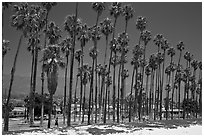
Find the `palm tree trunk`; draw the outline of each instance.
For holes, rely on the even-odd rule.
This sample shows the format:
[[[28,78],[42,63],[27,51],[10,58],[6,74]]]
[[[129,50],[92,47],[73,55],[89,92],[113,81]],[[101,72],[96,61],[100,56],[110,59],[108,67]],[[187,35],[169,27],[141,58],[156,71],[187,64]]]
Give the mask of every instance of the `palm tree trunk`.
[[[76,95],[77,95],[78,75],[76,79],[76,85],[75,85],[75,94],[74,94],[75,106],[74,106],[74,123],[76,121],[76,115],[77,115],[77,102],[76,102],[77,99],[76,99]],[[78,68],[79,68],[79,65],[78,65]],[[80,64],[80,63],[79,63]]]
[[[16,66],[17,59],[19,52],[23,36],[24,35],[21,35],[19,41],[17,49],[14,60],[11,72],[11,76],[9,88],[7,99],[7,101],[5,107],[6,109],[5,110],[4,125],[4,131],[8,131],[9,125],[9,104],[11,93],[13,83],[14,79],[14,77]]]
[[[84,119],[85,111],[85,99],[86,87],[86,83],[84,86],[84,91],[83,104],[83,108],[81,109],[83,109],[82,122],[83,123],[84,123]]]
[[[146,82],[146,97],[147,95],[146,100],[146,115],[150,114],[149,113],[148,109],[149,111],[148,106],[148,87],[149,79],[149,75],[147,75]]]
[[[120,113],[120,109],[119,111],[120,105],[120,89],[121,91],[120,87],[120,83],[121,69],[121,63],[119,67],[119,71],[118,74],[119,72],[118,77],[118,96],[117,109],[117,123],[119,123]]]
[[[115,66],[116,62],[116,52],[114,56],[115,56],[115,58],[113,68],[114,69],[113,72],[113,122],[115,122],[115,104],[116,100],[115,102],[116,94],[116,82],[115,80],[116,76],[115,75],[116,71],[115,73],[116,69],[116,64]]]
[[[34,65],[33,76],[33,90],[31,94],[30,95],[31,102],[30,113],[30,126],[33,126],[34,122],[34,96],[36,89],[36,84],[37,74],[37,70],[38,56],[38,48],[36,44],[35,46],[35,53],[34,51],[35,55]]]
[[[129,108],[129,122],[131,122],[131,116],[132,114],[131,115],[132,111],[131,113],[132,105],[132,101],[131,103],[132,97],[132,93],[134,80],[135,70],[135,66],[133,66],[132,78],[131,85],[131,91],[130,95]]]
[[[76,23],[74,25],[74,34],[73,43],[73,47],[71,49],[71,58],[70,73],[70,77],[69,90],[69,94],[68,109],[68,113],[67,122],[67,126],[71,126],[71,111],[72,95],[72,89],[73,77],[74,61],[75,44],[76,32]],[[76,2],[76,8],[75,19],[75,23],[76,21],[77,23],[78,13],[78,2]]]
[[[67,81],[68,67],[68,55],[66,55],[66,60],[65,73],[65,77],[64,90],[64,102],[63,106],[64,104],[63,109],[64,107],[63,114],[63,124],[65,125],[66,109],[66,100],[67,94],[66,96],[67,92]]]
[[[162,120],[162,97],[163,87],[164,83],[163,85],[164,81],[164,76],[165,62],[165,55],[166,51],[164,49],[164,58],[163,62],[162,75],[161,87],[160,91],[161,89],[160,98],[160,120]]]
[[[105,98],[105,102],[103,103],[105,103],[104,116],[104,123],[106,123],[106,113],[107,99],[107,94],[108,90],[107,92],[108,88],[106,84]],[[106,47],[105,51],[104,64],[104,68],[106,64],[106,62],[107,51],[108,43],[108,36],[106,36]],[[109,73],[110,71],[110,65],[107,67],[109,67],[108,70]],[[105,84],[105,83],[104,82],[104,84]]]
[[[173,119],[173,107],[174,95],[174,91],[173,89],[172,92],[172,102],[171,100],[172,104],[172,107],[171,105],[172,109],[172,113],[171,111],[172,115],[171,119]],[[174,72],[172,72],[172,82],[173,88],[174,90]]]
[[[80,86],[80,106],[79,115],[80,113],[79,118],[79,122],[81,119],[81,115],[82,103],[83,89],[82,75],[83,71],[80,75],[80,83],[81,81]],[[81,69],[83,66],[83,56],[81,56]],[[84,54],[83,48],[84,46],[82,43],[81,46],[82,54]]]
[[[51,124],[52,116],[51,118],[53,104],[53,94],[51,92],[50,97],[50,104],[48,118],[48,128],[52,127],[51,126]]]
[[[41,109],[41,117],[40,126],[44,125],[43,124],[44,110],[44,99],[45,98],[42,98]],[[42,85],[41,90],[41,94],[42,96],[43,97],[44,93],[44,71],[42,67],[41,77]],[[46,17],[45,22],[46,20],[45,28],[45,32],[47,32],[47,28],[48,16],[49,12],[46,13]],[[47,37],[46,33],[45,33],[44,48],[46,47]],[[44,59],[43,61],[43,67],[44,65]],[[44,56],[44,51],[43,53],[43,58]]]
[[[136,66],[135,70],[136,68],[135,72],[136,70],[135,79],[135,94],[134,107],[134,112],[136,115],[137,117],[137,108],[138,98],[138,94],[137,83],[138,71],[138,67]]]
[[[92,70],[91,74],[92,72],[91,77],[90,89],[89,96],[89,104],[88,117],[88,125],[90,125],[90,121],[91,111],[91,97],[93,90],[93,82],[94,78],[93,80],[94,75],[93,77],[94,71],[94,61],[95,61],[93,58],[92,65]],[[96,75],[97,75],[97,74],[96,73]]]

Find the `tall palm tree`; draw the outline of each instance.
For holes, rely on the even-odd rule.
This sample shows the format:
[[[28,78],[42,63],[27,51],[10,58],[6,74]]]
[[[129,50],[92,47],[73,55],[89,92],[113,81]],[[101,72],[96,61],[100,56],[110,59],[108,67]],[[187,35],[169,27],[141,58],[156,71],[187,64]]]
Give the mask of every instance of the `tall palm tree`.
[[[67,79],[68,75],[67,77],[68,73],[68,61],[70,53],[70,51],[72,44],[72,38],[68,37],[64,39],[60,44],[62,53],[66,54],[65,55],[66,60],[65,69],[65,73],[64,78],[65,76],[64,91],[64,97],[63,112],[63,124],[65,124],[66,110],[67,107],[66,106],[67,101],[66,103],[67,94],[66,96],[67,92]]]
[[[82,119],[82,123],[84,123],[85,108],[85,104],[86,90],[86,86],[91,76],[91,73],[90,73],[92,69],[93,68],[91,68],[86,64],[85,63],[81,69],[81,70],[83,77],[82,76],[83,79],[83,83],[84,87],[83,85],[84,89],[83,102],[83,112]]]
[[[90,50],[89,54],[92,59],[92,63],[91,78],[90,88],[89,97],[89,105],[88,109],[89,107],[88,114],[88,126],[90,123],[91,109],[91,97],[93,90],[93,81],[94,67],[94,62],[97,56],[98,52],[96,49],[96,47],[92,47]]]
[[[53,102],[53,96],[55,93],[57,88],[58,82],[58,73],[59,67],[63,68],[65,67],[65,63],[62,61],[62,57],[60,55],[60,45],[59,47],[56,43],[55,45],[48,45],[44,50],[45,55],[42,60],[44,60],[44,64],[43,68],[47,75],[47,82],[48,89],[50,96],[50,103],[48,117],[49,115],[48,122],[48,128],[50,128],[51,122],[51,117]]]
[[[97,42],[100,40],[101,36],[101,27],[99,26],[94,26],[90,28],[91,37],[90,35],[90,37],[94,44],[94,47],[92,47],[96,49],[93,49],[97,51]],[[96,58],[93,59],[95,59],[93,63],[94,66],[92,66],[93,68],[92,67],[93,71],[95,66],[95,71],[97,67],[97,55]],[[92,93],[93,95],[93,85],[94,87],[93,82],[94,79],[91,77],[91,81],[90,86],[91,84],[90,91],[92,91],[91,95]],[[95,91],[97,94],[97,87],[98,89],[97,84],[97,74],[96,72],[95,78],[96,82],[95,83]],[[101,112],[101,108],[99,108],[100,114]],[[92,74],[93,78],[94,76],[94,74]],[[92,72],[94,73],[94,71]]]
[[[97,14],[97,16],[95,26],[93,26],[93,32],[94,30],[93,34],[96,36],[94,36],[95,38],[92,37],[92,39],[94,43],[94,45],[97,51],[97,37],[100,35],[96,34],[99,32],[100,33],[99,27],[98,26],[99,18],[102,14],[105,9],[105,3],[101,2],[95,2],[93,3],[92,4],[92,8]],[[95,86],[95,94],[97,95],[97,72],[95,71],[95,81],[96,79]],[[96,71],[97,66],[98,62],[97,64],[97,58],[96,56],[95,63],[95,69]],[[102,84],[104,83],[102,79]],[[97,112],[97,107],[95,108],[96,110]],[[99,37],[98,41],[100,39]],[[101,111],[101,109],[98,110]]]
[[[153,117],[153,110],[152,112],[153,107],[154,93],[154,85],[155,81],[154,83],[155,76],[155,72],[158,66],[157,63],[157,58],[155,54],[152,54],[149,59],[149,65],[151,69],[151,80],[150,85],[149,100],[149,115],[151,120]]]
[[[44,46],[45,49],[47,42],[47,38],[46,34],[47,30],[48,19],[49,13],[52,7],[56,5],[58,3],[54,2],[42,2],[41,5],[44,6],[42,7],[46,9],[45,24],[45,31]],[[44,101],[42,97],[41,110],[41,119],[40,124],[42,127],[43,123],[44,109]],[[41,77],[42,85],[41,90],[41,94],[43,97],[44,93],[44,73],[42,68]],[[44,57],[44,54],[43,55]],[[44,62],[43,63],[44,65]]]
[[[170,67],[172,68],[170,73],[170,75],[172,71],[172,78],[171,76],[172,80],[172,108],[171,106],[172,110],[172,114],[171,112],[172,116],[171,114],[171,119],[173,119],[173,104],[174,92],[175,88],[174,85],[175,85],[173,81],[174,81],[174,76],[173,72],[175,71],[174,66]],[[171,48],[167,49],[167,55],[171,56],[170,57],[170,64],[173,64],[173,57],[174,57],[176,53],[174,47],[169,47]],[[177,83],[176,81],[175,83]]]
[[[148,43],[151,39],[151,33],[152,32],[145,30],[141,33],[141,37],[140,35],[142,41],[144,42],[144,49],[143,58],[141,60],[142,69],[141,67],[142,70],[141,71],[142,77],[141,86],[140,88],[139,99],[142,99],[142,91],[143,87],[144,75],[145,69],[144,69],[147,63],[146,62],[146,53],[145,55],[146,51],[146,47]],[[143,100],[139,101],[139,112],[138,110],[139,114],[139,120],[141,117],[140,115],[141,113],[140,114],[142,106],[142,101]]]
[[[79,29],[79,33],[78,40],[80,41],[82,54],[84,54],[84,48],[86,44],[90,39],[90,34],[89,27],[85,24],[84,24],[80,26]],[[80,107],[79,114],[80,112],[79,119],[80,120],[81,120],[81,116],[82,104],[83,85],[82,78],[82,74],[80,74],[80,82],[81,80],[80,87]],[[83,56],[85,55],[82,55],[81,58],[81,64],[80,66],[82,69],[83,65]]]
[[[113,31],[113,26],[110,19],[109,18],[105,18],[103,22],[101,22],[101,32],[105,35],[106,43],[105,54],[104,58],[104,62],[103,66],[105,67],[106,63],[107,52],[108,42],[108,37]],[[104,121],[105,123],[106,111],[106,102],[105,102],[104,117]],[[108,88],[106,88],[105,94],[107,94],[107,92]],[[105,84],[105,81],[104,80],[101,81],[104,81],[102,84]],[[106,77],[102,78],[102,79],[106,79],[104,78]]]
[[[110,67],[112,58],[114,58],[114,64],[113,66],[114,70],[113,74],[114,72],[113,76],[114,74],[113,79],[113,123],[115,120],[115,101],[116,85],[115,75],[117,60],[116,61],[117,56],[116,58],[116,53],[117,51],[115,47],[116,47],[117,43],[117,39],[115,37],[114,39],[116,28],[116,26],[117,20],[122,13],[122,3],[120,2],[113,2],[110,7],[109,11],[111,16],[115,17],[114,18],[113,31],[112,35],[112,39],[110,43],[110,52],[111,50],[109,58],[108,72],[110,71]],[[114,52],[114,57],[112,57],[112,55]]]
[[[72,97],[72,93],[73,77],[74,61],[75,44],[76,36],[78,34],[77,31],[81,23],[79,19],[78,18],[78,3],[76,3],[75,15],[67,16],[65,21],[64,23],[64,27],[65,31],[67,31],[73,40],[72,41],[71,54],[70,71],[70,75],[69,92],[68,109],[67,122],[67,126],[71,126],[71,109]]]
[[[116,78],[116,67],[118,63],[118,59],[119,61],[117,54],[117,50],[118,52],[117,47],[117,39],[112,39],[114,40],[110,42],[110,49],[112,53],[113,51],[114,55],[111,59],[111,64],[113,67],[113,97],[112,95],[113,99],[113,122],[115,122],[115,112],[116,112],[115,110],[116,106],[115,108],[116,102],[116,80],[115,82]]]
[[[139,74],[138,69],[139,67],[141,62],[142,56],[144,53],[144,48],[142,46],[136,45],[133,49],[133,56],[132,63],[134,64],[134,68],[136,72],[135,79],[135,86],[134,84],[135,89],[135,93],[134,106],[134,111],[137,115],[136,108],[137,110],[138,96],[138,88],[139,90],[138,85],[139,80],[137,79],[140,77],[138,77],[140,73]],[[131,119],[130,117],[132,116],[130,114],[129,119]],[[131,108],[130,106],[129,108]],[[130,110],[131,112],[131,109]]]
[[[149,81],[149,77],[151,74],[151,69],[149,64],[145,67],[146,81],[146,91],[145,89],[146,93],[146,97],[147,95],[146,100],[146,115],[150,114],[149,113],[148,104],[148,100],[149,102],[150,98],[148,98],[148,91]]]
[[[80,49],[78,50],[76,50],[75,53],[75,59],[77,60],[78,64],[78,70],[80,67],[81,62],[80,64],[81,61],[81,56],[83,56],[82,50]],[[76,76],[76,83],[74,97],[75,106],[74,107],[75,112],[77,111],[76,108],[77,110],[76,106],[77,108],[76,104],[77,105],[76,101],[77,87],[78,82],[78,78],[80,75],[79,71]],[[76,113],[74,113],[74,123],[76,119]]]
[[[157,88],[156,92],[157,90],[157,95],[156,95],[157,97],[155,98],[156,104],[155,115],[155,119],[158,115],[159,99],[159,95],[163,93],[159,93],[161,92],[161,66],[162,60],[160,60],[161,58],[159,57],[162,57],[162,53],[160,51],[161,46],[164,44],[164,38],[162,34],[157,34],[154,38],[153,43],[154,41],[154,43],[158,48],[157,53],[158,57],[157,55],[158,60],[157,58],[158,64],[158,68],[156,72],[156,78],[157,82],[156,86]],[[161,99],[160,101],[162,101]]]
[[[163,51],[163,56],[164,54],[163,58],[164,57],[163,61],[162,76],[161,90],[160,97],[160,120],[162,120],[162,97],[163,87],[164,83],[163,85],[164,81],[164,76],[165,62],[165,57],[166,51],[169,47],[169,44],[167,40],[165,38],[163,45],[162,43],[161,48]]]
[[[134,11],[131,5],[125,5],[122,9],[122,14],[125,18],[125,31],[123,32],[127,33],[128,22],[132,17],[133,19],[133,15]],[[121,94],[122,92],[121,97],[122,97],[121,100],[122,98],[121,102],[122,100],[121,105],[123,110],[123,101],[125,89],[125,77],[126,76],[122,77],[121,84]],[[121,63],[122,67],[121,74],[125,73],[124,70],[124,66],[125,68],[123,61],[126,53],[124,52],[127,52],[125,48],[122,48],[121,58],[122,60],[122,65]],[[128,41],[126,44],[128,45]],[[122,120],[123,122],[123,118],[122,116]],[[120,42],[119,43],[120,45]],[[123,116],[123,113],[122,114]]]
[[[196,71],[198,67],[198,61],[194,59],[191,63],[191,65],[193,68],[193,81],[195,84],[196,75]],[[195,99],[194,95],[195,97],[195,87],[194,90],[192,90],[191,96],[193,100]]]
[[[123,32],[124,33],[120,33],[118,36],[118,39],[117,39],[119,46],[119,52],[121,55],[121,63],[120,61],[121,70],[120,74],[121,76],[121,106],[123,111],[123,102],[124,92],[125,88],[124,90],[125,82],[124,84],[125,80],[125,75],[122,76],[121,74],[125,73],[124,72],[124,64],[127,63],[126,57],[125,59],[127,52],[128,54],[128,50],[129,38],[127,33]],[[123,120],[123,116],[122,117],[122,122]],[[123,112],[121,112],[122,114],[123,115]]]

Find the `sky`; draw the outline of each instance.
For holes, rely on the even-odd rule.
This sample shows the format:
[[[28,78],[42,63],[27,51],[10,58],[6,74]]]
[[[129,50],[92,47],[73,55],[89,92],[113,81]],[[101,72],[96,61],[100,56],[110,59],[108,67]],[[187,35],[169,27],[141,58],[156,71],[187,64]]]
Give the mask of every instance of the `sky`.
[[[138,16],[143,16],[147,18],[148,23],[147,30],[151,31],[153,37],[157,34],[162,34],[169,41],[170,45],[176,48],[176,45],[180,42],[178,41],[183,41],[185,45],[185,49],[184,52],[189,51],[194,55],[194,59],[201,61],[202,59],[202,2],[145,2],[127,2],[122,5],[131,4],[134,10],[134,16],[128,23],[128,27],[127,32],[130,38],[128,58],[128,62],[125,66],[129,71],[130,76],[126,79],[127,83],[131,82],[132,67],[130,64],[130,60],[132,56],[132,50],[134,46],[138,43],[139,36],[139,32],[136,28],[135,23]],[[11,69],[13,62],[19,38],[21,33],[14,28],[10,26],[10,17],[14,14],[11,7],[5,10],[4,21],[4,29],[3,27],[4,38],[2,38],[10,41],[10,45],[11,50],[6,54],[4,62],[4,70],[3,74],[10,74]],[[75,13],[75,3],[71,2],[58,2],[56,6],[52,8],[48,18],[49,21],[54,21],[63,31],[63,24],[66,16]],[[28,40],[24,39],[19,53],[19,56],[17,60],[16,71],[15,75],[29,77],[31,68],[31,54],[27,50],[27,41]],[[95,25],[96,20],[96,13],[91,7],[91,2],[79,2],[79,6],[78,15],[81,20],[89,26]],[[99,53],[98,62],[102,63],[104,58],[105,44],[105,38],[103,35],[98,43]],[[115,36],[124,31],[125,25],[125,19],[121,16],[118,20],[116,26],[116,31]],[[89,63],[91,66],[91,59],[88,54],[90,49],[93,45],[92,40],[86,45],[85,50],[84,63]],[[147,46],[146,57],[148,58],[152,53],[156,53],[158,47],[151,41]],[[99,18],[99,22],[108,17],[113,20],[109,13],[109,8],[111,3],[106,3],[106,9]],[[40,77],[42,63],[39,63],[38,67],[37,76]],[[176,56],[173,58],[176,63],[178,60],[179,53],[180,52],[176,51]],[[59,70],[59,76],[64,78],[64,70]],[[74,75],[77,71],[77,64],[75,59],[75,64]],[[77,40],[76,49],[80,49],[80,44]],[[67,33],[63,32],[62,34],[64,39],[66,37]],[[170,61],[169,57],[165,57],[167,58],[166,65]],[[42,53],[39,54],[39,59],[42,57]],[[182,57],[181,63],[185,63]],[[108,49],[108,57],[110,52]],[[41,42],[43,43],[43,39]]]

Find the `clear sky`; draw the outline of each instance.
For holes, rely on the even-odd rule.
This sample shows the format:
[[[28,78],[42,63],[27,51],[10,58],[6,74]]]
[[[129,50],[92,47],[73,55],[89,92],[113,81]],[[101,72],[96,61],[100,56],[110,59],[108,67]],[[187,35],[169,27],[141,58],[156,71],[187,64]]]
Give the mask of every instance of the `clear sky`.
[[[147,29],[151,31],[153,37],[157,34],[162,34],[169,42],[175,48],[179,41],[183,41],[185,44],[185,51],[191,52],[194,56],[194,58],[200,61],[202,58],[202,2],[190,3],[180,3],[176,2],[172,3],[165,2],[161,3],[157,2],[152,3],[148,2],[143,3],[141,2],[134,2],[130,3],[123,3],[123,5],[130,4],[133,6],[135,12],[133,18],[129,22],[127,31],[129,35],[130,39],[130,50],[128,56],[129,62],[124,66],[129,69],[130,77],[132,73],[132,68],[130,64],[130,60],[132,56],[132,50],[134,45],[138,43],[139,33],[135,26],[136,19],[138,16],[142,16],[146,17],[148,21],[148,25]],[[13,63],[14,57],[16,50],[18,41],[21,33],[14,28],[10,27],[10,18],[13,13],[11,8],[5,10],[4,23],[3,34],[4,32],[4,39],[10,40],[10,47],[11,49],[5,57],[4,66],[4,74],[9,74]],[[74,14],[75,10],[75,3],[67,2],[60,3],[60,1],[57,6],[53,7],[49,15],[49,21],[53,21],[60,26],[63,31],[63,29],[63,23],[67,15]],[[31,64],[31,54],[26,50],[27,46],[27,40],[24,40],[21,47],[16,68],[16,75],[23,76],[30,76]],[[78,15],[82,20],[83,23],[86,23],[90,26],[96,23],[96,13],[91,7],[91,3],[81,3],[80,1],[79,6]],[[99,51],[99,55],[98,59],[101,64],[103,62],[105,47],[105,40],[104,35],[98,43]],[[116,30],[116,35],[124,30],[125,24],[124,16],[118,19]],[[151,54],[157,52],[157,48],[151,40],[147,47],[147,58]],[[89,42],[85,48],[85,63],[89,63],[91,66],[91,59],[88,54],[89,48],[93,46],[93,42]],[[106,17],[113,19],[109,14],[109,8],[111,3],[106,3],[106,10],[102,14],[99,19],[100,23]],[[41,70],[41,63],[39,63],[38,68],[38,76],[40,76]],[[60,77],[63,77],[64,71],[60,70]],[[175,60],[177,63],[178,57],[178,51],[176,53]],[[80,48],[79,43],[77,41],[76,49]],[[127,83],[130,83],[131,77],[127,78]],[[63,32],[63,38],[68,34]],[[182,63],[184,63],[184,59],[182,57]],[[76,69],[77,64],[75,62],[75,67]],[[42,54],[40,53],[40,59]],[[167,62],[169,62],[169,56]],[[108,51],[109,56],[110,51]],[[75,69],[75,74],[77,70]]]

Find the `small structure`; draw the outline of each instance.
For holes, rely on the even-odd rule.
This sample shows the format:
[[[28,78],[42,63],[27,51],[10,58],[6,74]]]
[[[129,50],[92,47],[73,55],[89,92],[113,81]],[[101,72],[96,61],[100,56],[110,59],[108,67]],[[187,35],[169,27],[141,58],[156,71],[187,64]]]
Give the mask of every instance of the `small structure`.
[[[9,113],[9,117],[24,117],[25,115],[25,107],[16,107]]]

